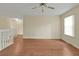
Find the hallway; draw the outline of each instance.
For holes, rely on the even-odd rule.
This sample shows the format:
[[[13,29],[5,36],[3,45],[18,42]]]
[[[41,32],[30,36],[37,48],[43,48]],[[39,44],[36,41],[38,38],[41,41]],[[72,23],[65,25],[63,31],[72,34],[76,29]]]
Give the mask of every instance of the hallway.
[[[20,35],[17,39],[16,37],[15,43],[7,48],[1,51],[0,54],[2,56],[70,56],[77,55],[75,56],[79,55],[79,49],[77,49],[69,44],[65,42],[64,41],[59,39],[60,40],[56,40],[50,39],[52,40],[46,39],[39,39],[41,40],[37,39],[39,40],[35,39],[22,39],[22,38]]]

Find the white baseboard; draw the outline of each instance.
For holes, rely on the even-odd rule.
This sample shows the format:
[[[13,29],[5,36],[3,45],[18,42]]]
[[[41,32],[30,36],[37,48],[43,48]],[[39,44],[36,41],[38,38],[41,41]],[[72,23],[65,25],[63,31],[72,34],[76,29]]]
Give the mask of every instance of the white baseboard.
[[[70,44],[76,48],[79,49],[79,45],[78,47],[77,45],[70,42],[66,40],[61,39],[64,41]]]
[[[22,38],[29,39],[61,39],[59,38],[46,38],[34,37],[24,37]]]
[[[8,44],[7,47],[13,44],[15,42],[12,42]]]

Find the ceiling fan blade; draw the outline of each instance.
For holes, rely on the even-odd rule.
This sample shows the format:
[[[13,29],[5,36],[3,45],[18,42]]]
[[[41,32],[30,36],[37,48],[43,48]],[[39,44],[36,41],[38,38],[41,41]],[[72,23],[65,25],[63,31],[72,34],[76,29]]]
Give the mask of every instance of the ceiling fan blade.
[[[31,9],[35,9],[39,7],[34,7]]]
[[[46,8],[55,9],[54,7],[47,6],[49,7]]]
[[[35,9],[41,7],[41,5],[37,6],[36,6],[31,9]]]

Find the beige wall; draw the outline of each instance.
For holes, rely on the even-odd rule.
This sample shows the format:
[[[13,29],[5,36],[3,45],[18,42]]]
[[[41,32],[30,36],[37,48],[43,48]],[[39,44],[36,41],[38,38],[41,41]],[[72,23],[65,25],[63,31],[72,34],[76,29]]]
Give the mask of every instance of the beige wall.
[[[9,29],[10,27],[10,25],[8,17],[6,17],[0,16],[0,29]]]
[[[62,25],[61,29],[62,27],[61,33],[62,31],[62,39],[68,42],[78,48],[79,48],[79,7],[77,7],[73,9],[62,15],[61,16],[61,27]],[[75,37],[71,37],[63,34],[64,30],[63,28],[64,24],[64,19],[67,15],[68,17],[70,15],[75,15]]]
[[[23,22],[23,33],[24,37],[33,38],[46,39],[60,39],[60,20],[59,16],[25,16]]]

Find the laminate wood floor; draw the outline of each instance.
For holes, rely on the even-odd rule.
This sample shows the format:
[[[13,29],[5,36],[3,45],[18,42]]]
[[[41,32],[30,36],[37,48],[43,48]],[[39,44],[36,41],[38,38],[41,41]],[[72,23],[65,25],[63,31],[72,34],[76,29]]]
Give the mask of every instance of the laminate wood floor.
[[[17,39],[16,39],[14,44],[5,49],[0,52],[0,55],[3,56],[78,56],[79,54],[79,49],[78,49],[67,43],[62,40],[55,40],[51,39],[53,40],[45,39],[39,39],[41,40],[37,39],[39,40],[33,39],[23,39],[19,38]]]

